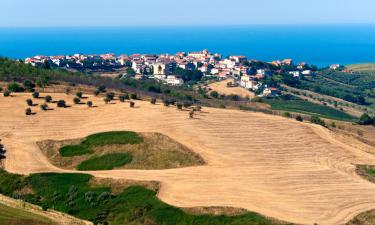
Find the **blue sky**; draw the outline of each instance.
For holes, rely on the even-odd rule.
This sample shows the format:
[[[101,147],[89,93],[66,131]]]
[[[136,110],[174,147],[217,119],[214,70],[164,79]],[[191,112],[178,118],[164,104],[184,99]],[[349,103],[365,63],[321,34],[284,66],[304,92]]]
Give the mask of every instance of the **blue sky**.
[[[0,27],[67,26],[138,26],[143,25],[147,26],[162,25],[207,25],[262,24],[321,24],[344,23],[375,23],[375,0],[369,0],[130,0],[27,0],[1,0],[0,9]]]

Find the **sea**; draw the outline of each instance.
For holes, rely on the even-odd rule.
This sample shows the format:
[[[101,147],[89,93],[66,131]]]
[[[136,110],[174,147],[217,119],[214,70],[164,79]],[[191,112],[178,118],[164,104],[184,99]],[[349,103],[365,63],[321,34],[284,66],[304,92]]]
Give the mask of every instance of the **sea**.
[[[348,25],[254,25],[232,26],[158,26],[149,27],[145,26],[137,27],[99,27],[25,28],[0,28],[0,56],[19,59],[37,55],[69,55],[77,53],[92,54],[113,53],[118,54],[149,53],[170,53],[196,51],[207,49],[214,53],[220,53],[225,57],[229,55],[244,55],[251,59],[270,61],[287,58],[291,58],[296,62],[305,62],[322,67],[332,64],[349,64],[375,62],[375,24],[352,24]]]

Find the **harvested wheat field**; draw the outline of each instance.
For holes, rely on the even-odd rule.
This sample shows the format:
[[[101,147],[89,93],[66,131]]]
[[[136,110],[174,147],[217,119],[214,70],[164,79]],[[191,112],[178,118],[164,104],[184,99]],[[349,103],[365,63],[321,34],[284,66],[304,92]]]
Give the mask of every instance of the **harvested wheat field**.
[[[159,132],[174,139],[202,156],[207,164],[200,166],[163,170],[117,170],[88,172],[98,177],[147,181],[159,181],[162,186],[158,195],[160,199],[170,204],[181,207],[195,207],[222,206],[243,208],[286,221],[305,224],[343,224],[362,212],[375,208],[375,185],[355,174],[356,164],[375,164],[375,158],[373,154],[359,150],[341,142],[333,137],[328,130],[321,127],[301,123],[280,117],[251,112],[206,108],[193,119],[188,119],[188,111],[179,111],[174,107],[165,107],[160,104],[152,105],[148,102],[136,101],[136,108],[130,108],[128,103],[119,103],[104,105],[102,98],[89,97],[99,107],[89,108],[85,105],[74,105],[68,108],[57,108],[52,104],[53,110],[43,112],[37,107],[33,107],[37,115],[25,116],[26,100],[31,94],[18,94],[9,98],[0,97],[0,136],[8,150],[5,166],[8,171],[25,174],[50,171],[68,171],[52,166],[35,143],[45,140],[60,140],[81,138],[93,133],[118,130],[128,130],[138,132]],[[69,105],[74,97],[62,94],[53,94],[54,99],[67,99]]]
[[[215,82],[208,85],[208,87],[212,89],[213,91],[217,91],[220,94],[230,95],[231,94],[239,95],[240,97],[247,98],[247,97],[251,98],[255,96],[254,93],[249,91],[244,88],[240,87],[228,87],[227,84],[229,82],[235,83],[233,79],[227,79],[219,82]]]

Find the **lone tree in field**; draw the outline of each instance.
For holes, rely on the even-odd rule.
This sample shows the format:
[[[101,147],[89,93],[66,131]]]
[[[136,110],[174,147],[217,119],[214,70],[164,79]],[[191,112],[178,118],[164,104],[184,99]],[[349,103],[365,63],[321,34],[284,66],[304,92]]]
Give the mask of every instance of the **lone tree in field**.
[[[76,97],[73,99],[73,101],[75,104],[79,104],[81,102],[80,98]]]
[[[104,100],[105,104],[106,104],[110,103],[111,99],[107,97],[105,97]]]
[[[48,110],[48,106],[45,102],[44,104],[40,105],[41,110],[46,111]]]
[[[32,112],[31,108],[26,108],[25,113],[27,115],[32,115]]]
[[[111,99],[109,100],[114,100],[115,94],[112,92],[110,92],[106,94],[106,98]]]
[[[66,102],[64,100],[60,100],[58,101],[57,102],[57,107],[64,108],[66,107]]]
[[[39,98],[39,92],[33,92],[32,94],[33,98]]]
[[[50,95],[47,95],[47,97],[46,95],[44,99],[46,100],[44,101],[48,103],[52,101],[52,97]]]
[[[101,93],[100,92],[99,90],[95,90],[93,94],[95,95],[93,96],[97,96]]]
[[[87,106],[91,108],[93,106],[93,102],[91,101],[89,101],[85,104],[87,104]]]
[[[151,98],[151,102],[150,100],[151,104],[156,104],[156,100],[157,102],[156,98]]]
[[[129,104],[131,105],[128,105],[132,108],[134,108],[135,104],[135,103],[131,101]]]
[[[81,92],[77,92],[76,95],[78,98],[82,98],[83,97],[83,93]]]
[[[11,94],[12,93],[8,90],[6,90],[5,92],[4,90],[3,96],[5,97],[9,97]]]
[[[27,99],[26,102],[28,106],[33,106],[33,102],[32,99]]]
[[[123,95],[119,96],[120,103],[121,102],[125,102],[126,96],[124,95]]]

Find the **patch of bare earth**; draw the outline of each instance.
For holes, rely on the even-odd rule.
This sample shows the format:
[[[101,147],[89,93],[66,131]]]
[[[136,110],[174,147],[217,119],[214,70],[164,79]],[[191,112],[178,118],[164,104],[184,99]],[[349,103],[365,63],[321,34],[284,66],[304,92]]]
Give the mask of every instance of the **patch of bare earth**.
[[[204,161],[200,156],[192,151],[188,148],[165,135],[158,133],[140,133],[144,140],[142,143],[138,144],[114,145],[109,145],[93,148],[94,153],[79,156],[69,157],[62,157],[59,152],[60,148],[67,145],[75,145],[81,143],[84,139],[65,140],[59,141],[49,140],[37,142],[37,144],[41,150],[47,157],[52,164],[58,167],[66,169],[74,169],[82,162],[94,156],[101,156],[110,153],[127,153],[131,154],[133,158],[130,163],[116,169],[167,169],[203,165]]]

